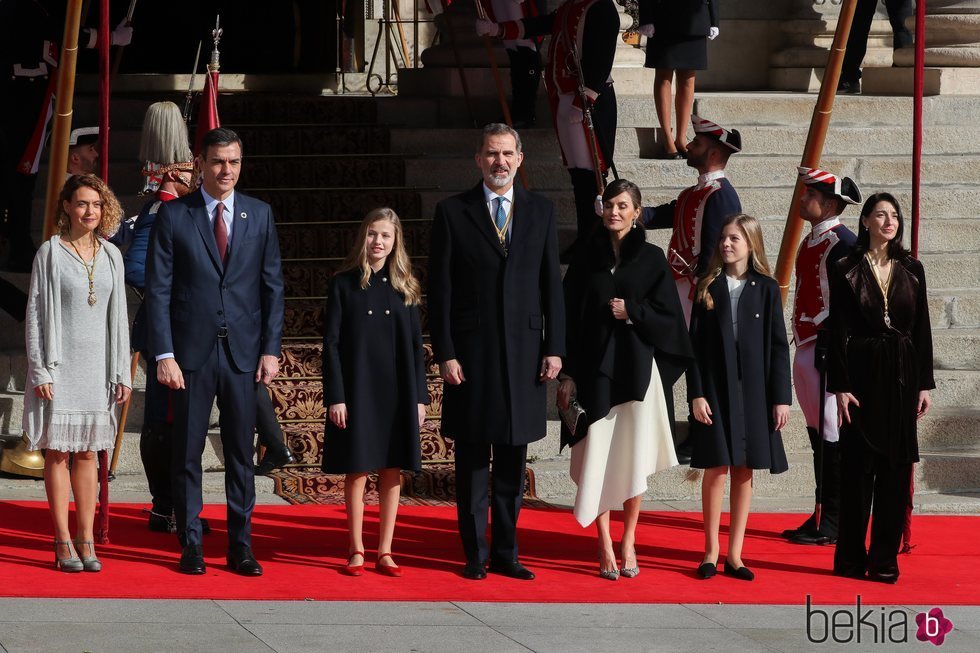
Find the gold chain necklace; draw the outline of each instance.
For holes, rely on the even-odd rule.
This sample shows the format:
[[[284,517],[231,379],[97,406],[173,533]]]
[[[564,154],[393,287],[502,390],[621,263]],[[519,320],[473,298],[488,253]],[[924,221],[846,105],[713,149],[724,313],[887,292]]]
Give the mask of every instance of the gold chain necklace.
[[[888,277],[883,282],[879,275],[878,270],[878,266],[867,251],[865,255],[876,281],[882,293],[884,309],[883,317],[886,327],[891,328],[891,322],[889,312],[889,302],[888,295],[893,269],[893,262],[889,267]]]
[[[88,304],[93,307],[96,303],[97,299],[94,287],[94,274],[96,259],[99,247],[97,239],[93,243],[93,252],[91,260],[91,264],[84,259],[73,241],[69,241],[69,243],[82,262],[88,278],[89,293],[88,298]]]

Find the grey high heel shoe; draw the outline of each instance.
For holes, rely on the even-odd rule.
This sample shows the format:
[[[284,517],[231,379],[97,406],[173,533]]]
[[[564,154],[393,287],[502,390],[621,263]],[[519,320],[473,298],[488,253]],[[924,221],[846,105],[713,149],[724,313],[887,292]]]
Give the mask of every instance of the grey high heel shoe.
[[[81,545],[87,545],[91,555],[87,557],[81,556],[80,560],[83,570],[87,572],[99,572],[102,568],[102,564],[95,554],[94,542],[90,540],[88,541],[75,541],[76,552],[81,550]]]
[[[621,575],[626,578],[634,578],[639,575],[640,569],[637,562],[634,567],[623,567],[619,570]],[[635,559],[636,558],[635,547],[632,552]],[[625,564],[626,557],[624,553],[623,557],[624,565]]]
[[[598,574],[600,578],[607,580],[614,581],[618,580],[620,574],[620,570],[616,568],[609,570],[602,570],[602,551],[597,555],[600,565]]]
[[[58,557],[59,546],[65,546],[70,554],[72,553],[71,545],[71,541],[62,541],[54,539],[54,564],[55,568],[63,572],[72,573],[83,571],[83,563],[76,554],[64,559]]]

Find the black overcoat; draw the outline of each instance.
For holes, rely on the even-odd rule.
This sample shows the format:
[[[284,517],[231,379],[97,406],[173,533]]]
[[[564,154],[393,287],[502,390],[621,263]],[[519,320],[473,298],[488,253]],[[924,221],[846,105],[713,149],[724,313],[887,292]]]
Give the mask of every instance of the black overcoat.
[[[339,273],[331,280],[324,318],[323,357],[323,402],[325,407],[345,402],[348,410],[348,426],[342,431],[326,418],[323,469],[331,473],[353,473],[388,467],[420,470],[419,430],[417,404],[429,404],[418,305],[405,306],[404,297],[388,284],[387,267],[372,276],[372,283],[366,288],[360,288],[360,269],[353,269]],[[388,424],[394,410],[394,431]],[[388,342],[379,342],[379,338],[391,338]]]
[[[690,332],[697,362],[688,372],[688,400],[704,396],[713,414],[711,426],[692,420],[692,467],[703,468],[734,465],[780,473],[789,469],[780,433],[773,428],[772,407],[792,404],[788,342],[778,285],[775,280],[750,269],[738,303],[738,346],[733,332],[731,302],[725,275],[721,274],[708,287],[715,306],[709,311],[701,301],[695,301],[691,316]]]
[[[565,355],[565,316],[560,273],[554,204],[545,197],[514,187],[511,240],[507,251],[500,245],[485,201],[482,181],[470,190],[442,201],[436,207],[429,264],[429,324],[436,361],[459,360],[466,381],[458,386],[445,384],[442,412],[442,435],[469,442],[523,445],[543,438],[546,433],[546,384],[539,380],[541,361],[545,355]]]
[[[710,27],[719,25],[719,15],[716,0],[639,0],[639,25],[653,24],[657,33],[678,36],[707,36]]]
[[[567,313],[567,337],[568,353],[562,369],[576,381],[578,399],[590,424],[604,418],[614,405],[643,399],[649,385],[655,358],[663,386],[669,419],[673,426],[673,385],[693,361],[693,355],[674,281],[662,249],[645,241],[645,230],[638,228],[632,229],[621,244],[619,265],[615,260],[609,233],[601,227],[578,249],[565,277],[564,284]],[[613,316],[607,302],[615,297],[624,299],[630,324]],[[562,444],[573,444],[584,436],[584,432],[571,439],[563,429]]]
[[[859,400],[860,407],[850,407],[851,423],[842,429],[842,438],[852,434],[863,437],[871,449],[897,465],[919,461],[916,430],[918,392],[935,388],[933,369],[933,350],[925,275],[921,263],[909,255],[894,261],[889,289],[889,305],[890,327],[885,324],[882,292],[865,257],[851,255],[837,262],[830,272],[831,308],[829,321],[832,335],[829,360],[828,390],[832,392],[850,392]]]

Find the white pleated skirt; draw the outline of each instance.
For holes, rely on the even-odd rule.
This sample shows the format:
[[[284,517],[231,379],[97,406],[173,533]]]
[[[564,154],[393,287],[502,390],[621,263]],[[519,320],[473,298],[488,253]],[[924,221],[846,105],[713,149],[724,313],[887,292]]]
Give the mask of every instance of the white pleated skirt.
[[[654,360],[649,385],[642,401],[632,401],[615,406],[604,418],[591,424],[586,437],[571,449],[570,475],[578,487],[573,513],[577,521],[584,527],[590,525],[604,511],[620,508],[626,500],[645,493],[650,475],[678,464],[673,444],[664,393],[657,365]]]

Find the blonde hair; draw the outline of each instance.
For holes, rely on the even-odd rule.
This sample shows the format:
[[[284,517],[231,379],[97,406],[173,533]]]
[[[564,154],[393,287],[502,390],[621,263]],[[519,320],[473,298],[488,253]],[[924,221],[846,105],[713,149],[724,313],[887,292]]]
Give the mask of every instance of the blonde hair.
[[[772,276],[765,252],[763,235],[760,223],[756,218],[746,214],[736,214],[729,217],[723,222],[721,231],[730,224],[737,224],[746,239],[749,249],[749,266],[758,273],[771,278]],[[709,286],[722,274],[724,268],[721,255],[721,238],[713,253],[709,264],[704,274],[699,278],[697,286],[696,301],[702,302],[709,311],[714,308],[713,300],[708,290]]]
[[[122,219],[123,211],[121,206],[113,192],[102,179],[93,174],[71,176],[66,182],[59,196],[59,211],[57,224],[62,237],[67,236],[70,228],[70,218],[64,209],[64,202],[71,202],[76,192],[83,187],[90,188],[100,195],[102,203],[100,223],[95,230],[96,235],[106,240],[117,231]]]
[[[404,305],[418,305],[421,301],[421,285],[412,273],[411,261],[404,246],[401,220],[391,208],[381,207],[371,211],[366,215],[359,228],[353,248],[345,260],[341,271],[356,269],[361,270],[360,287],[365,288],[369,285],[372,271],[367,258],[367,232],[371,225],[382,220],[390,222],[394,226],[395,241],[387,260],[391,286],[404,297]]]

